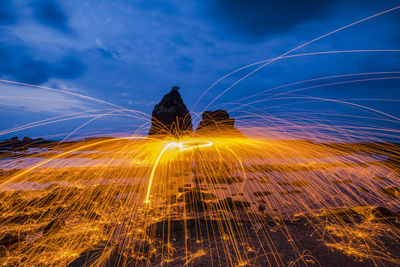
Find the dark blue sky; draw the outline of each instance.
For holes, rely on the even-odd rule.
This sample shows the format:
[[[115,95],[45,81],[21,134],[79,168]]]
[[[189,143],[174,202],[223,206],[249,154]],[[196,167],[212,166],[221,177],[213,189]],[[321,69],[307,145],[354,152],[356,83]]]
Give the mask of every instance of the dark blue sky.
[[[384,51],[311,55],[279,59],[237,84],[219,99],[215,98],[225,89],[259,65],[237,72],[214,87],[194,106],[201,94],[220,77],[238,68],[255,62],[277,57],[302,44],[336,29],[377,13],[400,5],[399,1],[390,0],[372,1],[367,0],[307,1],[283,0],[279,1],[209,0],[188,1],[168,0],[112,0],[63,1],[51,0],[0,0],[0,79],[49,87],[96,98],[127,108],[150,114],[153,107],[173,85],[179,85],[186,105],[195,112],[223,107],[238,119],[239,126],[256,125],[275,130],[285,124],[284,131],[295,131],[287,125],[300,125],[310,129],[314,126],[331,125],[336,129],[342,128],[355,135],[395,139],[400,129],[399,117],[400,83],[400,52]],[[41,120],[76,113],[72,116],[94,115],[113,111],[105,110],[115,107],[83,98],[38,88],[12,85],[0,82],[0,120],[3,139],[13,136],[42,136],[59,138],[93,118],[88,116],[9,133],[4,130]],[[289,54],[291,55],[327,51],[369,50],[400,50],[400,8],[326,37]],[[102,116],[81,128],[74,136],[135,131],[146,121],[128,116],[128,112],[115,112],[107,116]],[[341,75],[380,72],[380,73],[325,79],[283,87],[249,99],[247,97],[275,87],[310,79]],[[335,99],[372,108],[367,109],[331,101]],[[371,109],[390,114],[390,117]],[[242,105],[252,101],[257,101],[251,105]],[[142,134],[149,128],[145,124]],[[211,107],[206,106],[215,99]],[[320,98],[330,99],[323,102]]]

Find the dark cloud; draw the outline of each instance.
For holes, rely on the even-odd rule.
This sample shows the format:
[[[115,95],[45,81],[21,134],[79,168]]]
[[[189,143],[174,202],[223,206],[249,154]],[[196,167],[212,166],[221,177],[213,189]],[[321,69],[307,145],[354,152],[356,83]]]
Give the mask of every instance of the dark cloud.
[[[12,3],[12,1],[8,0],[0,0],[0,25],[3,24],[12,24],[16,22],[17,15],[15,11],[15,9]]]
[[[0,48],[0,56],[2,59],[0,62],[0,76],[20,82],[32,84],[40,84],[45,82],[51,78],[58,78],[69,79],[81,76],[86,71],[86,66],[76,57],[72,56],[68,56],[57,62],[50,62],[40,59],[36,59],[26,47],[18,45],[14,46],[1,45]]]
[[[57,1],[53,0],[37,0],[32,2],[31,6],[33,7],[34,11],[34,15],[37,20],[41,23],[50,27],[52,27],[66,33],[72,32],[68,25],[68,17],[64,12],[61,6]]]
[[[51,78],[56,78],[69,79],[81,76],[85,72],[86,67],[73,53],[65,52],[65,56],[60,60],[51,61],[35,56],[35,48],[26,45],[26,43],[13,36],[7,31],[0,31],[0,76],[8,79],[31,84],[40,84],[45,82]],[[29,5],[34,11],[34,16],[40,23],[57,29],[64,32],[69,33],[68,19],[58,2],[51,0],[34,0]],[[17,18],[16,9],[9,0],[5,1],[0,0],[0,23],[5,24],[13,24]],[[60,55],[49,55],[49,58],[60,58]]]
[[[274,34],[284,32],[296,25],[322,16],[328,12],[332,1],[320,0],[303,0],[305,1],[291,0],[270,1],[262,0],[253,0],[249,1],[243,0],[212,0],[211,6],[211,10],[214,16],[230,31],[238,33],[256,39],[261,39],[266,37],[270,34]]]
[[[361,10],[366,9],[373,12],[377,12],[394,7],[398,4],[398,0],[383,0],[379,1],[369,0],[284,0],[275,1],[261,0],[209,0],[209,9],[214,19],[219,23],[221,28],[229,33],[233,33],[255,40],[261,40],[275,34],[285,33],[295,26],[310,21],[315,21],[325,19],[330,16],[342,16],[344,12],[355,10]],[[387,14],[398,20],[399,17],[394,14]]]
[[[86,70],[86,66],[82,63],[78,57],[70,56],[64,58],[59,62],[49,67],[54,67],[54,71],[53,73],[54,77],[67,79],[71,79],[82,75]]]

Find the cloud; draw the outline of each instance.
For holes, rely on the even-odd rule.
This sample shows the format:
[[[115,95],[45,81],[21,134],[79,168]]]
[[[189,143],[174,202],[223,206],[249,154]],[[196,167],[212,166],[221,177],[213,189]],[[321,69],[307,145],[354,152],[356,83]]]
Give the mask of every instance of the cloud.
[[[2,59],[0,62],[0,76],[7,79],[11,79],[15,81],[33,84],[40,84],[45,82],[51,78],[56,78],[69,79],[81,76],[86,70],[86,66],[77,57],[70,55],[63,58],[57,62],[50,62],[40,59],[35,58],[27,47],[20,45],[4,45],[0,45],[0,56]]]
[[[97,46],[97,47],[94,48],[95,51],[100,54],[101,57],[107,59],[118,58],[119,56],[119,55],[118,51],[108,49],[108,47],[98,38],[97,37],[95,41]]]
[[[79,58],[73,56],[69,56],[64,58],[59,62],[50,67],[54,69],[53,73],[53,77],[61,78],[70,79],[80,76],[86,71],[86,66],[81,62]]]
[[[34,0],[28,3],[15,2],[20,4],[15,6],[11,0],[5,1],[0,0],[0,24],[8,24],[7,27],[0,28],[0,78],[32,84],[41,84],[52,78],[69,79],[79,77],[86,71],[87,67],[81,61],[76,50],[62,48],[50,49],[45,47],[45,51],[34,43],[29,41],[29,34],[24,35],[22,38],[17,36],[16,33],[20,32],[19,25],[13,25],[18,15],[21,21],[24,21],[26,13],[23,8],[33,9],[33,14],[37,21],[44,25],[54,28],[66,33],[70,33],[71,31],[68,25],[68,18],[56,0]],[[40,28],[39,31],[35,31],[35,35],[41,35]]]
[[[48,26],[56,29],[65,33],[70,33],[71,30],[68,24],[68,17],[64,12],[60,4],[55,0],[35,0],[31,5],[34,10],[34,17],[41,23]]]
[[[215,18],[225,26],[230,31],[255,39],[262,39],[271,34],[275,34],[284,32],[290,29],[297,24],[304,22],[323,16],[328,12],[331,1],[311,0],[302,1],[294,0],[267,1],[263,0],[254,0],[250,1],[238,0],[213,0],[211,4],[211,11]]]
[[[0,25],[3,24],[7,24],[7,25],[16,23],[17,15],[15,12],[15,7],[13,6],[12,1],[6,1],[2,0],[1,2],[0,0]]]
[[[249,1],[243,0],[208,0],[208,11],[219,24],[218,27],[228,33],[247,38],[256,41],[264,40],[272,35],[280,34],[288,32],[294,27],[310,21],[324,20],[328,17],[342,17],[354,12],[355,9],[360,13],[367,11],[366,15],[392,8],[398,5],[398,0],[383,0],[379,1],[367,0],[282,0],[278,1],[258,0],[253,0]],[[393,13],[387,15],[398,21],[399,17]]]
[[[40,112],[63,113],[68,113],[76,111],[80,111],[88,109],[90,105],[81,99],[67,94],[60,93],[38,88],[34,88],[23,86],[0,83],[0,106],[11,108],[21,108],[29,112]]]

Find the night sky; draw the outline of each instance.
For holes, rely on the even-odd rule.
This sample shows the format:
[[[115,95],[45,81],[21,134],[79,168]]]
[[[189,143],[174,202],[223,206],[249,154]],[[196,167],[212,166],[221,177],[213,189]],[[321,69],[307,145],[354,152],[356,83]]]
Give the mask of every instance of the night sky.
[[[193,114],[195,126],[199,121],[194,112],[200,114],[205,109],[225,108],[238,120],[238,126],[247,127],[256,119],[251,113],[274,119],[270,125],[276,125],[277,119],[296,124],[318,122],[333,125],[363,126],[364,135],[374,135],[378,128],[385,132],[376,138],[395,140],[400,130],[400,110],[399,106],[400,94],[400,51],[383,51],[311,55],[283,58],[271,63],[234,86],[224,95],[216,99],[219,94],[242,77],[262,65],[256,65],[233,74],[213,88],[193,106],[205,90],[222,76],[248,64],[277,57],[298,46],[320,36],[364,18],[398,6],[400,2],[392,0],[344,0],[340,1],[318,0],[299,1],[291,0],[270,1],[210,0],[185,1],[171,0],[112,0],[64,0],[0,0],[0,79],[54,88],[104,100],[123,107],[151,114],[152,108],[172,86],[178,85],[184,101]],[[32,122],[67,114],[109,107],[86,99],[33,87],[12,85],[0,82],[0,122],[2,131]],[[331,51],[368,50],[400,50],[400,8],[335,33],[292,52],[287,55]],[[114,133],[133,132],[146,121],[126,116],[105,116],[81,128],[73,137]],[[16,135],[59,139],[92,118],[79,118],[1,135],[0,139],[6,139]],[[334,78],[282,87],[251,98],[247,97],[275,87],[306,80],[331,76],[375,72],[379,73]],[[390,114],[392,118],[374,111],[330,101],[321,101],[319,97],[355,103]],[[258,101],[250,106],[240,106],[250,101]],[[328,83],[336,84],[316,87]],[[146,133],[147,124],[142,132]]]

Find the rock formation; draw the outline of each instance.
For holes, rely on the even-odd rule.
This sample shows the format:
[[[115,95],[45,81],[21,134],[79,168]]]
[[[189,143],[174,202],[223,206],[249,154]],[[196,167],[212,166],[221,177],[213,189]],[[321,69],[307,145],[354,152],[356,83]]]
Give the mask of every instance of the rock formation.
[[[202,115],[202,120],[198,126],[195,134],[213,134],[218,133],[238,135],[242,135],[242,133],[234,127],[235,119],[230,117],[226,110],[217,110],[213,111],[204,111]]]
[[[150,130],[148,135],[169,135],[180,136],[188,134],[193,134],[193,128],[192,123],[191,116],[178,91],[179,87],[174,86],[169,93],[165,94],[159,104],[154,107],[152,114],[152,122]]]

